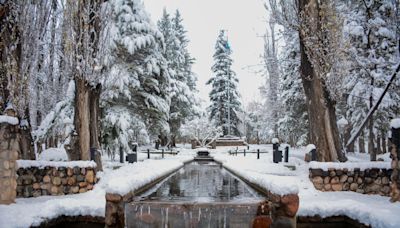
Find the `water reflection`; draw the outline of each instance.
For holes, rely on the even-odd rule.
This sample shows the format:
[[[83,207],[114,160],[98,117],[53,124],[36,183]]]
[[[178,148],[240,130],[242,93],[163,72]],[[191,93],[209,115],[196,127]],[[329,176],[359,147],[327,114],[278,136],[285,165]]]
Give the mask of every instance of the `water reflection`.
[[[247,202],[256,200],[260,200],[262,196],[224,169],[218,163],[203,161],[201,162],[193,162],[187,165],[169,178],[159,186],[145,194],[151,200],[168,200],[191,201],[209,201],[213,202],[224,201],[240,201],[244,200]]]

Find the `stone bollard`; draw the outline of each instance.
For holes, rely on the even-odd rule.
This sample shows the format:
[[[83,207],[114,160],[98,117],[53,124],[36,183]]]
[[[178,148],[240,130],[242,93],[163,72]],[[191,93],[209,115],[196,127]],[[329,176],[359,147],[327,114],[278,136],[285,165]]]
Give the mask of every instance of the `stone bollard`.
[[[17,183],[16,168],[16,161],[18,157],[20,150],[19,143],[20,137],[17,130],[18,120],[17,118],[10,116],[0,116],[0,204],[10,204],[15,202],[16,194]]]
[[[390,153],[392,160],[391,167],[393,170],[391,177],[391,190],[390,194],[391,198],[391,202],[393,202],[400,201],[400,164],[399,160],[400,154],[400,119],[393,119],[391,122],[391,138],[389,138],[389,139],[391,143],[391,148]]]

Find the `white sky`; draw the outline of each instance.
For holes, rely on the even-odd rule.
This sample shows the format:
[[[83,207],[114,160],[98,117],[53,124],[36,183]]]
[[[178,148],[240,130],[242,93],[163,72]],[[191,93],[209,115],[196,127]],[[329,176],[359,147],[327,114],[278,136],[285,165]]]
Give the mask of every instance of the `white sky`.
[[[213,56],[216,39],[220,29],[224,29],[228,30],[228,38],[233,51],[232,57],[234,61],[233,68],[239,79],[239,91],[242,96],[242,103],[246,104],[251,101],[260,99],[258,88],[262,85],[265,79],[262,75],[254,73],[256,69],[260,70],[260,66],[248,69],[248,66],[260,65],[261,61],[260,57],[263,51],[263,41],[260,35],[264,34],[265,29],[266,11],[263,5],[263,0],[144,0],[145,8],[150,14],[153,21],[155,22],[161,17],[164,6],[171,15],[178,8],[183,18],[183,24],[188,32],[189,44],[189,51],[196,60],[193,70],[198,76],[198,81],[197,86],[200,92],[200,96],[208,105],[209,99],[208,94],[211,88],[205,85],[206,81],[212,76],[211,67],[213,63]]]

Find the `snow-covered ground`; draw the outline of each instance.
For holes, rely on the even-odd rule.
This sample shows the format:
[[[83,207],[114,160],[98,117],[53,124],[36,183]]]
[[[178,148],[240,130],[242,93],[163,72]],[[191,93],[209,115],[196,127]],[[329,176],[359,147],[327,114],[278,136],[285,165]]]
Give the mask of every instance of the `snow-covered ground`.
[[[223,161],[224,165],[240,173],[245,173],[247,177],[252,175],[258,178],[254,180],[264,179],[257,184],[268,186],[263,182],[273,176],[277,179],[283,180],[287,185],[283,185],[280,181],[276,181],[271,187],[273,192],[278,193],[281,191],[285,194],[296,186],[299,192],[300,206],[297,216],[313,216],[318,215],[324,218],[333,216],[344,215],[377,228],[400,228],[400,202],[394,203],[389,202],[389,197],[385,197],[376,195],[366,195],[353,192],[322,192],[315,189],[309,178],[309,163],[304,162],[306,148],[290,149],[289,161],[289,165],[295,165],[297,170],[291,170],[283,166],[284,163],[278,164],[272,164],[272,145],[258,145],[256,146],[250,146],[250,150],[258,149],[271,151],[270,153],[260,155],[260,159],[258,161],[256,155],[247,153],[245,158],[242,153],[235,156],[230,156],[225,153],[226,149],[221,149],[213,150],[211,155],[216,157],[218,161]],[[365,168],[371,167],[371,162],[368,162],[369,154],[348,153],[349,162],[345,165],[350,168],[359,165]],[[378,167],[388,168],[389,162],[379,162]],[[387,161],[391,161],[387,154],[377,156]],[[329,166],[330,164],[323,165],[312,163],[310,164],[316,167]],[[245,147],[240,147],[239,150],[245,149]],[[342,163],[338,166],[344,166]]]
[[[40,225],[44,221],[56,218],[63,215],[70,216],[96,216],[105,217],[105,196],[106,190],[118,193],[123,193],[129,190],[133,190],[147,184],[153,180],[166,174],[170,171],[180,167],[185,162],[193,159],[193,155],[192,151],[184,150],[177,156],[166,155],[162,160],[152,154],[153,159],[147,160],[147,155],[139,158],[140,162],[132,164],[125,163],[121,164],[116,161],[112,162],[106,156],[104,160],[104,171],[97,174],[100,180],[95,186],[93,190],[85,193],[73,195],[59,196],[45,196],[34,198],[21,198],[17,199],[15,204],[7,205],[0,205],[0,228],[28,227]],[[20,165],[28,166],[33,165],[26,161],[22,161]],[[61,162],[45,162],[48,163],[63,163]],[[35,165],[39,162],[35,161]],[[83,161],[73,162],[78,163]]]
[[[227,150],[236,150],[236,147],[225,147],[211,150],[211,156],[224,163],[225,166],[245,176],[279,194],[298,192],[300,200],[299,216],[311,216],[318,215],[325,217],[344,215],[374,227],[400,227],[400,203],[390,203],[388,197],[373,195],[364,195],[352,192],[321,192],[314,188],[308,177],[310,164],[304,162],[305,148],[290,149],[289,164],[272,164],[272,145],[251,145],[250,150],[270,151],[267,153],[261,153],[259,161],[256,153],[246,153],[246,157],[241,153],[236,156],[229,156]],[[124,194],[129,189],[136,189],[152,180],[163,175],[193,158],[195,152],[186,145],[177,156],[165,155],[165,159],[160,159],[161,155],[151,155],[151,159],[147,161],[147,154],[138,155],[141,162],[133,164],[121,164],[108,158],[103,158],[104,172],[99,172],[100,181],[95,186],[94,190],[82,194],[65,196],[46,196],[35,198],[17,199],[15,204],[6,206],[0,204],[0,227],[28,227],[32,225],[38,225],[45,220],[55,218],[62,215],[73,216],[79,215],[104,216],[105,212],[105,194],[106,190]],[[369,158],[367,154],[348,154],[349,163],[363,162],[365,166]],[[296,166],[296,170],[291,170],[283,165]],[[381,155],[385,161],[389,161],[388,155]],[[242,152],[246,147],[239,147]]]

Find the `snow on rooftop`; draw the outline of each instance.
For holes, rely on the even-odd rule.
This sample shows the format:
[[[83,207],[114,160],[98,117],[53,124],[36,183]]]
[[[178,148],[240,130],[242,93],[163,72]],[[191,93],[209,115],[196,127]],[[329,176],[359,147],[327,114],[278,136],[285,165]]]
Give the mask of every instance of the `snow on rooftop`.
[[[58,167],[56,168],[63,167],[72,168],[76,167],[85,168],[95,168],[97,164],[93,161],[67,161],[69,162],[61,161],[50,161],[30,160],[17,160],[17,164],[18,168],[24,168],[37,167],[42,169],[46,167]]]
[[[353,170],[357,168],[358,168],[362,171],[369,169],[375,168],[382,169],[390,169],[391,167],[391,162],[347,162],[343,163],[335,162],[316,162],[314,161],[309,163],[309,167],[312,169],[321,169],[325,171],[329,171],[327,170],[331,168],[334,169],[344,169]]]
[[[4,115],[0,115],[0,124],[3,123],[7,123],[12,125],[16,125],[20,123],[19,122],[18,118],[10,116]]]
[[[392,127],[390,128],[399,129],[400,127],[400,118],[396,118],[396,119],[391,120],[390,126]]]

